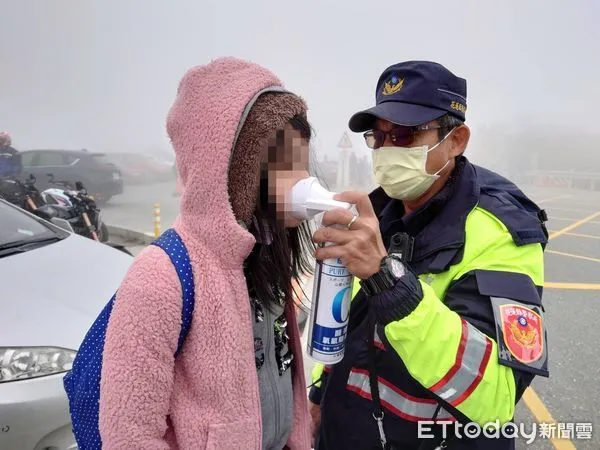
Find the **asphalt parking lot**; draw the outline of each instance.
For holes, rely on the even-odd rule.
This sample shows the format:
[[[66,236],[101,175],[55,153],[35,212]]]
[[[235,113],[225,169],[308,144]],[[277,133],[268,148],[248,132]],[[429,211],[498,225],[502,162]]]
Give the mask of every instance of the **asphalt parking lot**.
[[[531,432],[533,425],[538,423],[535,442],[528,444],[522,439],[517,448],[546,449],[600,449],[600,411],[595,404],[600,398],[600,389],[596,378],[600,373],[600,361],[595,346],[600,340],[600,304],[598,297],[600,286],[600,192],[533,188],[524,190],[547,211],[549,218],[548,227],[551,233],[551,239],[546,251],[544,302],[546,311],[545,316],[548,336],[550,379],[537,377],[519,404],[515,421]],[[128,188],[123,196],[117,197],[103,210],[104,220],[109,224],[129,227],[145,232],[152,232],[154,203],[160,202],[162,229],[167,228],[175,218],[178,210],[178,198],[172,196],[174,184],[166,184]],[[312,365],[308,361],[307,374]]]
[[[600,285],[600,275],[598,271],[600,260],[600,197],[598,193],[550,190],[533,190],[530,195],[548,212],[549,220],[550,242],[546,250],[545,287],[543,300],[546,310],[545,320],[548,332],[550,379],[537,377],[519,405],[516,421],[527,423],[556,423],[556,426],[542,426],[556,437],[571,437],[571,439],[539,439],[529,446],[522,444],[522,448],[549,449],[599,449],[600,443],[597,428],[600,424],[600,415],[595,405],[600,393],[595,378],[600,370],[600,363],[592,344],[600,339],[600,331],[596,323],[600,308],[596,302]]]

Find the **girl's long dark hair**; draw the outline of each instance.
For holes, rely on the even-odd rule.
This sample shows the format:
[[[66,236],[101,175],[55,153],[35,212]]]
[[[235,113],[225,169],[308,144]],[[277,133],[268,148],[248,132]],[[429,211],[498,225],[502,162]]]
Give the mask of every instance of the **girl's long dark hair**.
[[[261,176],[259,200],[255,209],[253,222],[249,230],[256,236],[258,241],[246,261],[246,276],[251,290],[250,294],[255,296],[268,307],[272,304],[282,305],[286,302],[292,300],[294,293],[294,280],[311,273],[313,269],[311,256],[315,246],[312,240],[312,231],[308,222],[304,222],[297,228],[285,228],[281,222],[277,220],[269,204],[267,180],[267,176]],[[301,137],[310,141],[312,134],[312,129],[306,118],[302,116],[296,116],[289,121],[293,128],[300,132]]]

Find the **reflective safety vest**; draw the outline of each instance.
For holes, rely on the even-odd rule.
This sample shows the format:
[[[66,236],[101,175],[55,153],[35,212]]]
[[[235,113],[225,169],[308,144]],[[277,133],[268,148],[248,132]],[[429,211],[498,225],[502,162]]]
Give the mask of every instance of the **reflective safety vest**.
[[[496,422],[501,425],[513,419],[516,404],[535,375],[548,376],[546,336],[541,307],[541,296],[544,279],[543,253],[547,239],[543,212],[509,181],[462,158],[456,186],[442,191],[430,219],[418,223],[418,232],[411,228],[416,225],[394,215],[394,201],[386,198],[384,210],[379,209],[380,226],[385,244],[397,232],[407,232],[415,237],[413,256],[408,266],[418,277],[423,294],[414,310],[401,319],[377,326],[374,337],[377,383],[384,415],[384,427],[388,440],[399,448],[419,448],[419,421],[475,422],[481,426]],[[355,280],[344,360],[332,367],[314,367],[311,401],[322,404],[322,421],[318,450],[349,448],[380,448],[377,425],[372,416],[373,408],[369,377],[368,327],[367,313],[369,300],[360,289],[359,280]],[[514,448],[514,443],[507,439],[488,439],[483,436],[472,442],[469,448],[502,449]],[[443,427],[430,425],[435,435],[440,436]],[[375,191],[371,196],[376,211],[376,196],[382,192]]]

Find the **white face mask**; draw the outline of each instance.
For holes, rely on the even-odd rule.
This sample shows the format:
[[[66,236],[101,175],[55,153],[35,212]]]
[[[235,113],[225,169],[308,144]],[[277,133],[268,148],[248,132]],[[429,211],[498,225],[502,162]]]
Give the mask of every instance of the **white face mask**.
[[[434,174],[428,174],[426,170],[427,155],[437,147],[449,136],[450,132],[443,139],[430,149],[428,145],[417,147],[402,147],[392,146],[382,147],[373,151],[373,171],[377,182],[383,189],[389,197],[400,200],[406,200],[410,201],[418,198],[425,193],[440,176],[439,174],[448,166],[450,160],[439,170]]]

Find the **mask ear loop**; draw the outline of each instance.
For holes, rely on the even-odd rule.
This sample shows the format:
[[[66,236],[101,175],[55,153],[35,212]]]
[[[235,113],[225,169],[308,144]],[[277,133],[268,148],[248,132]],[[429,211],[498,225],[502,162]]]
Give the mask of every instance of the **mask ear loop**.
[[[454,127],[437,143],[431,148],[426,151],[428,153],[436,148],[449,137],[452,132],[458,127]]]
[[[430,149],[426,150],[426,155],[430,152],[437,148],[438,146],[448,138],[457,127],[454,127],[436,144]],[[441,172],[443,172],[450,162],[450,160],[448,160],[445,165],[436,172],[433,176],[439,177]]]

